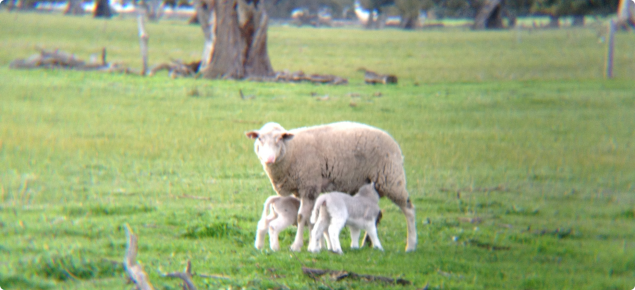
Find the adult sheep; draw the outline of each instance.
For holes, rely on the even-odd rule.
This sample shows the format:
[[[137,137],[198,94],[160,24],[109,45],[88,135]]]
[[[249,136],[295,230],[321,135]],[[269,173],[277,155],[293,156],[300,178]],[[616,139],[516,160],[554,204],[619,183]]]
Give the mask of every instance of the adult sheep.
[[[309,219],[315,200],[321,192],[339,191],[353,195],[365,184],[373,181],[380,197],[386,196],[402,209],[407,221],[407,238],[406,251],[412,251],[416,249],[417,238],[415,222],[415,210],[406,188],[406,181],[401,150],[393,138],[387,133],[381,130],[367,125],[350,122],[341,122],[311,127],[293,129],[288,131],[278,124],[273,122],[265,124],[260,130],[248,131],[245,136],[255,140],[254,149],[276,192],[281,196],[297,195],[301,201],[298,217],[298,229],[291,251],[300,251],[303,245],[303,233]]]

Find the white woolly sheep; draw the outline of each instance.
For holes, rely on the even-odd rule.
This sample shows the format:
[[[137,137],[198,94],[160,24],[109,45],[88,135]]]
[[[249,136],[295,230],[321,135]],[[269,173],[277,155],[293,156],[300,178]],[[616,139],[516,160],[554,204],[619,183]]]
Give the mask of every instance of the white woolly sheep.
[[[339,239],[339,234],[344,226],[349,227],[351,238],[351,248],[359,248],[359,240],[361,229],[365,230],[374,247],[383,251],[383,249],[377,236],[376,222],[381,217],[381,212],[378,204],[379,200],[379,195],[375,190],[373,184],[369,184],[360,188],[359,192],[353,196],[345,193],[337,192],[332,192],[321,195],[317,198],[310,220],[313,225],[313,229],[310,236],[308,251],[313,252],[319,252],[321,244],[322,235],[318,234],[328,229],[328,236],[330,236],[331,251],[342,255],[342,251]]]
[[[270,245],[271,250],[275,251],[279,251],[279,233],[288,227],[297,224],[297,215],[300,204],[300,200],[292,196],[283,197],[281,196],[271,196],[265,201],[261,219],[258,223],[255,244],[256,249],[262,249],[264,246],[264,238],[268,231],[269,235]],[[269,210],[269,215],[266,214]]]
[[[287,131],[277,123],[267,123],[259,130],[247,132],[246,136],[255,140],[254,149],[276,192],[281,196],[296,195],[301,201],[298,217],[298,229],[295,240],[290,249],[294,251],[300,251],[303,244],[303,230],[308,220],[315,201],[321,192],[337,191],[353,194],[366,183],[373,182],[380,197],[386,196],[400,208],[406,217],[408,230],[406,251],[412,251],[416,248],[417,238],[415,222],[415,210],[406,188],[406,180],[403,165],[403,157],[399,146],[389,134],[379,129],[367,125],[350,122],[341,122],[324,125],[295,129]]]

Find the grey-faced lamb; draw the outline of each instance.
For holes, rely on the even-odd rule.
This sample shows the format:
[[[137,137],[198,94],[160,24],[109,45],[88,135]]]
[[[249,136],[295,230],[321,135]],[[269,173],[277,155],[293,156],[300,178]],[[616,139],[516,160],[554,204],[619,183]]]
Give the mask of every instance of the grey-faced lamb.
[[[246,136],[255,140],[254,149],[276,192],[281,196],[296,195],[301,201],[298,217],[298,231],[290,250],[300,251],[303,244],[303,231],[308,221],[315,201],[321,192],[337,191],[352,194],[356,193],[365,183],[374,182],[375,188],[381,197],[386,196],[400,208],[406,217],[408,234],[407,238],[406,251],[412,251],[416,248],[417,238],[415,222],[415,209],[406,190],[406,179],[403,167],[403,157],[399,146],[389,134],[379,129],[367,125],[350,122],[341,122],[324,125],[295,129],[287,131],[277,123],[267,123],[259,130],[247,132]]]
[[[258,223],[255,244],[256,249],[263,249],[265,241],[264,240],[267,233],[269,234],[270,247],[272,251],[277,251],[280,249],[279,242],[279,233],[283,230],[290,226],[297,224],[297,215],[300,204],[300,200],[292,196],[282,197],[284,196],[271,196],[265,201],[261,219]]]
[[[313,225],[313,229],[310,236],[308,251],[313,252],[320,252],[321,246],[322,232],[327,231],[330,239],[331,251],[342,255],[342,251],[339,239],[339,235],[344,226],[349,227],[351,238],[351,248],[359,248],[359,240],[361,229],[365,230],[374,247],[383,251],[382,247],[377,235],[376,221],[381,217],[381,212],[378,204],[379,200],[379,196],[375,189],[373,184],[369,184],[360,188],[359,192],[353,196],[345,193],[337,192],[332,192],[321,195],[317,198],[310,220]]]

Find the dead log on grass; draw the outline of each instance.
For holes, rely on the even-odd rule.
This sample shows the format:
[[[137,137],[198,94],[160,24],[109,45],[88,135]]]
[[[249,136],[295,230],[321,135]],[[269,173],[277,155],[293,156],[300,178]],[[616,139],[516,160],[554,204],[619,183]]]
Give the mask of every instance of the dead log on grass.
[[[365,82],[367,84],[397,84],[398,81],[397,76],[393,75],[385,74],[381,74],[368,70],[364,68],[359,68],[358,71],[360,71],[364,72]]]
[[[122,64],[116,63],[106,63],[106,49],[103,47],[101,54],[101,62],[87,62],[78,58],[73,54],[57,49],[53,50],[39,49],[39,54],[35,54],[25,59],[17,59],[11,62],[9,67],[13,69],[33,69],[37,68],[54,69],[69,69],[85,71],[121,72],[128,73],[134,73],[134,72]]]
[[[400,278],[394,279],[389,277],[360,274],[343,270],[341,271],[337,271],[325,269],[316,269],[312,268],[302,267],[303,273],[314,279],[317,279],[317,277],[327,274],[331,277],[332,280],[339,281],[345,278],[359,279],[371,282],[382,282],[390,284],[396,284],[404,286],[407,285],[411,285],[410,281]]]

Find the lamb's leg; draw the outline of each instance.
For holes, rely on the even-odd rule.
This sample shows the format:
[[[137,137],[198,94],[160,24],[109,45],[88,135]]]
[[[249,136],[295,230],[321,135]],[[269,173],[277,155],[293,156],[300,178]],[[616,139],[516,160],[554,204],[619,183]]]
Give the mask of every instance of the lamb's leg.
[[[294,221],[283,215],[279,215],[278,218],[272,221],[269,226],[270,246],[271,250],[276,251],[280,250],[279,241],[279,233],[283,230],[292,225]]]
[[[331,251],[338,254],[342,254],[341,244],[340,243],[339,239],[339,235],[344,226],[345,226],[346,220],[345,218],[338,217],[332,216],[331,219],[330,224],[328,228],[328,233],[330,237],[331,243]]]
[[[328,230],[327,232],[325,227],[325,230],[323,232],[323,240],[322,238],[324,248],[328,250],[332,250],[332,247],[330,243],[330,238],[328,234]]]
[[[255,247],[260,250],[264,248],[264,244],[265,236],[268,230],[270,221],[274,218],[275,218],[275,213],[272,212],[270,215],[265,218],[260,220],[258,224],[257,229],[255,244]]]
[[[321,248],[322,235],[319,233],[323,233],[329,225],[328,217],[324,211],[323,207],[319,210],[323,211],[314,225],[313,229],[310,236],[310,240],[308,248],[308,251],[313,252],[320,252]]]
[[[351,239],[351,247],[352,249],[356,249],[359,248],[359,239],[361,230],[358,228],[353,227],[349,226],[349,228]]]
[[[371,240],[373,245],[373,248],[376,248],[383,251],[383,247],[382,247],[377,235],[377,230],[374,222],[368,224],[366,230],[367,234]]]
[[[303,239],[305,226],[308,225],[310,217],[311,211],[313,207],[315,200],[304,197],[302,197],[299,211],[297,221],[298,227],[295,239],[293,243],[290,248],[293,251],[297,252],[301,251],[303,244]]]

